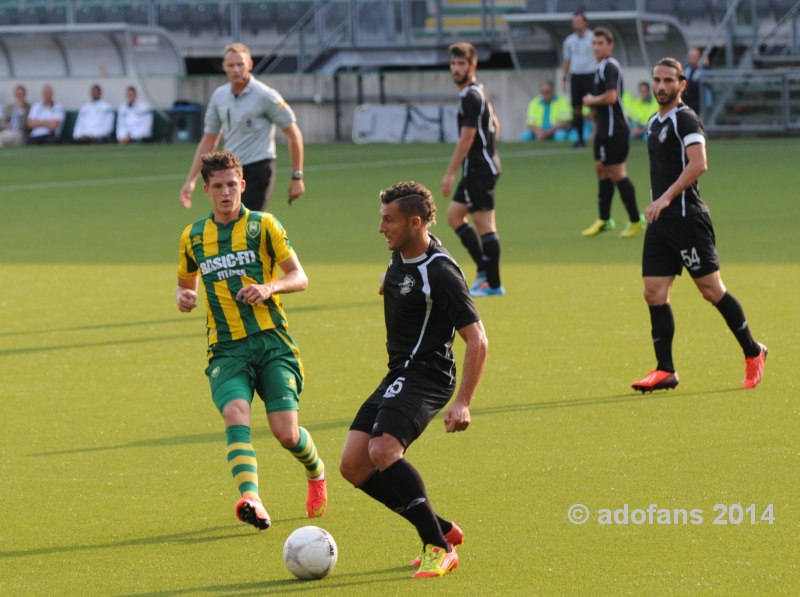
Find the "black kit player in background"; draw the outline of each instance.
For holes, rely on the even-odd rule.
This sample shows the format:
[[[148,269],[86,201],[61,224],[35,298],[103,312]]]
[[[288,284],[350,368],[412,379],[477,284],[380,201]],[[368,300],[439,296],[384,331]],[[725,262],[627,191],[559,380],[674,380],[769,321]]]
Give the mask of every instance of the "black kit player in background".
[[[344,478],[365,493],[406,519],[416,528],[424,546],[422,556],[411,563],[418,569],[413,578],[439,577],[454,569],[460,561],[454,547],[463,543],[464,533],[456,524],[437,515],[432,506],[420,473],[404,457],[406,451],[453,395],[456,389],[456,366],[451,346],[457,331],[466,344],[461,379],[455,399],[445,412],[444,425],[447,432],[463,431],[471,424],[469,407],[483,371],[488,351],[488,342],[479,315],[469,294],[463,274],[455,261],[427,229],[435,220],[436,207],[431,192],[421,184],[401,181],[381,193],[381,222],[379,230],[385,237],[392,256],[380,290],[384,298],[384,314],[387,333],[388,373],[358,411],[349,430],[343,451],[340,469]],[[380,545],[390,545],[392,541],[382,540]]]
[[[715,234],[707,206],[700,198],[698,179],[707,169],[705,131],[697,114],[682,102],[681,95],[687,84],[681,64],[673,58],[662,58],[652,70],[653,90],[660,109],[648,122],[648,145],[652,201],[644,212],[648,225],[645,235],[642,260],[644,296],[649,308],[657,367],[644,378],[633,383],[632,388],[643,392],[676,387],[679,381],[673,364],[672,347],[675,325],[670,303],[670,291],[676,275],[686,268],[703,297],[718,309],[743,350],[745,358],[744,388],[751,389],[761,382],[768,348],[753,339],[742,306],[727,290],[721,278],[719,260],[715,244]]]
[[[456,171],[461,168],[462,177],[454,193],[447,211],[448,223],[458,236],[475,263],[477,271],[476,279],[470,288],[472,296],[501,296],[506,293],[501,283],[499,270],[500,248],[495,219],[495,186],[500,174],[500,161],[496,151],[495,142],[499,134],[499,125],[486,89],[476,81],[477,49],[470,43],[454,43],[449,48],[451,77],[459,89],[458,125],[459,139],[441,183],[442,196],[447,198],[453,189]],[[470,213],[476,228],[470,227],[467,217]]]
[[[630,219],[620,238],[633,238],[642,228],[644,220],[637,207],[635,189],[627,175],[626,161],[630,143],[630,129],[621,105],[623,87],[621,67],[613,57],[614,37],[610,30],[597,26],[592,39],[593,50],[598,63],[596,69],[593,92],[584,96],[584,105],[592,107],[595,114],[595,132],[594,147],[595,169],[598,181],[598,219],[590,226],[582,231],[583,237],[593,237],[605,231],[613,230],[616,226],[611,216],[611,206],[615,185]]]

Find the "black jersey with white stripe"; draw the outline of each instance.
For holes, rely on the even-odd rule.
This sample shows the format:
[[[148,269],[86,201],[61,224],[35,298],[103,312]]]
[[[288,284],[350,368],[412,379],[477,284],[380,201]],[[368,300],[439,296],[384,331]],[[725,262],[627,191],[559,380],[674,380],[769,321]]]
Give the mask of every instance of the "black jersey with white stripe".
[[[384,280],[384,308],[390,372],[416,365],[430,369],[432,373],[447,375],[455,382],[455,363],[452,350],[455,331],[478,321],[480,317],[468,291],[464,276],[456,262],[436,238],[432,236],[426,253],[407,261],[397,252],[393,252]]]
[[[695,144],[705,144],[706,140],[703,125],[698,115],[682,102],[663,116],[656,113],[648,122],[648,151],[650,163],[651,200],[658,199],[680,176],[688,163],[686,148]],[[670,203],[669,207],[663,210],[660,217],[673,217],[709,211],[699,194],[699,183],[696,179],[693,184],[688,187]]]
[[[500,169],[495,146],[495,128],[493,114],[493,108],[487,92],[483,85],[474,82],[460,91],[457,119],[459,134],[464,126],[476,129],[476,135],[463,163],[463,173],[474,170],[488,169],[495,175],[499,174]]]
[[[608,57],[597,64],[594,78],[593,95],[601,95],[611,89],[615,89],[617,93],[617,101],[612,104],[595,107],[596,123],[596,133],[602,137],[610,137],[629,134],[629,126],[622,107],[621,102],[623,91],[623,79],[620,65],[614,57]]]

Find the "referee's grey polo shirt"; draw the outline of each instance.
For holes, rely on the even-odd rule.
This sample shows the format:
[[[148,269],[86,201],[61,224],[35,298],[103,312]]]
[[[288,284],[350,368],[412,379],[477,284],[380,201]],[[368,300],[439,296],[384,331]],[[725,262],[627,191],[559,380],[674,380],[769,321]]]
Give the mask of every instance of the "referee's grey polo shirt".
[[[567,36],[563,44],[563,59],[570,62],[569,69],[570,74],[576,74],[581,75],[590,74],[594,74],[597,62],[592,49],[593,30],[587,28],[582,38],[575,32]]]
[[[293,111],[278,92],[251,76],[250,81],[237,98],[232,91],[231,83],[220,86],[212,94],[205,114],[204,133],[216,135],[222,132],[224,149],[236,155],[244,165],[267,159],[276,159],[275,125],[283,129],[297,121]]]

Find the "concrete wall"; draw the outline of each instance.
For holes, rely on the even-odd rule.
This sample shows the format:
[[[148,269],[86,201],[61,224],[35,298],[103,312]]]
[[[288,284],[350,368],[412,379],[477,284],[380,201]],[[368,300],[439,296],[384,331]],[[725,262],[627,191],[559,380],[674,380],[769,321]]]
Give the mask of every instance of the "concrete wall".
[[[329,76],[307,75],[272,75],[261,79],[279,91],[293,107],[307,142],[330,142],[336,140],[336,125],[334,97],[334,79]],[[482,71],[478,69],[478,78],[488,89],[501,125],[501,138],[508,141],[517,140],[525,127],[527,105],[533,95],[537,94],[541,83],[547,80],[555,81],[558,90],[560,85],[560,70],[550,69],[525,70],[521,76],[515,71]],[[457,103],[457,89],[453,83],[448,70],[444,69],[435,72],[385,73],[384,87],[387,103],[452,104]],[[358,103],[358,78],[351,74],[342,74],[340,80],[341,111],[340,132],[342,140],[349,141],[352,137],[353,112]],[[225,77],[188,77],[178,82],[178,97],[204,105],[215,87],[225,82]],[[379,79],[377,74],[365,74],[362,78],[363,103],[379,103]],[[625,69],[625,89],[634,91],[639,80],[649,80],[648,70],[641,69]]]

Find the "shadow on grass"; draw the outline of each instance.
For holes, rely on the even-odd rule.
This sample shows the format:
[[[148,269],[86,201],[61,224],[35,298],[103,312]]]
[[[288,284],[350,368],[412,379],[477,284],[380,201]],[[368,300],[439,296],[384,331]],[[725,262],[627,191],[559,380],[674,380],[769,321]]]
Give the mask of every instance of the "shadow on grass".
[[[139,338],[125,339],[114,338],[100,342],[90,342],[7,349],[0,350],[0,357],[7,356],[92,348],[116,345],[126,345],[186,339],[188,335],[155,336]],[[0,337],[21,336],[29,336],[65,332],[76,332],[96,330],[106,330],[164,324],[171,324],[189,322],[196,326],[197,317],[187,318],[169,319],[79,326],[60,328],[42,329],[31,331],[8,332],[0,333]],[[312,305],[293,307],[289,313],[310,312],[319,311],[319,312],[361,308],[374,305],[375,301],[367,301],[337,305]]]
[[[303,594],[314,591],[322,591],[326,594],[334,590],[344,590],[348,587],[355,587],[380,583],[380,592],[385,594],[386,584],[395,581],[404,583],[409,582],[409,568],[405,566],[396,566],[377,570],[360,571],[344,574],[333,573],[330,577],[317,581],[303,581],[295,579],[280,579],[257,582],[208,585],[182,589],[171,588],[157,591],[138,593],[120,593],[125,597],[153,597],[161,595],[222,594],[244,595],[285,594],[295,595],[302,590]],[[398,574],[397,578],[386,578],[386,574]]]
[[[194,544],[233,539],[245,534],[243,530],[226,525],[193,530],[182,533],[159,535],[110,542],[78,545],[51,546],[22,550],[0,551],[0,559],[10,558],[33,557],[86,551],[163,543]],[[247,535],[252,535],[252,529],[248,529]]]
[[[646,395],[628,393],[580,400],[559,400],[553,401],[478,408],[472,409],[472,417],[488,416],[513,412],[588,407],[598,405],[670,399],[677,399],[684,397],[704,396],[714,394],[736,392],[742,388],[735,387],[695,392],[665,392]],[[31,453],[32,457],[45,457],[136,448],[152,448],[169,446],[210,443],[223,441],[224,433],[221,427],[218,432],[189,435],[146,439],[120,444],[79,448],[68,450],[62,449],[43,452]],[[347,430],[352,421],[351,417],[309,425],[305,425],[311,432],[338,429]],[[254,438],[264,437],[272,433],[266,428],[255,428],[252,432]]]
[[[0,337],[25,336],[31,336],[64,332],[77,332],[97,330],[104,330],[181,323],[190,323],[194,325],[195,319],[202,320],[202,317],[182,316],[169,319],[119,322],[100,324],[92,324],[55,328],[50,328],[5,332],[0,332]],[[287,309],[289,316],[293,313],[323,311],[333,311],[360,308],[374,306],[377,301],[363,301],[358,302],[339,304],[324,304],[296,306]],[[62,347],[53,347],[57,349]]]

